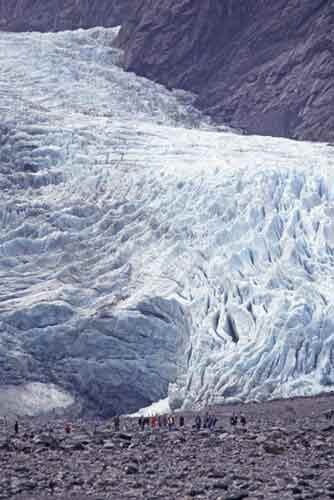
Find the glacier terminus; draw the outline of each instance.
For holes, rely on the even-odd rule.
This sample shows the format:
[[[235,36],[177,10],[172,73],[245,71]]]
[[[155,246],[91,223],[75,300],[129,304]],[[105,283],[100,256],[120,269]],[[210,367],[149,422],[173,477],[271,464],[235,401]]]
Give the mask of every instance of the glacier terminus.
[[[334,153],[333,145],[243,135],[213,123],[193,107],[194,95],[181,91],[174,91],[121,69],[119,50],[111,47],[117,29],[97,28],[64,33],[0,33],[0,413],[33,414],[75,406],[79,411],[108,415],[132,412],[168,396],[171,408],[200,408],[208,404],[317,394],[334,388]]]

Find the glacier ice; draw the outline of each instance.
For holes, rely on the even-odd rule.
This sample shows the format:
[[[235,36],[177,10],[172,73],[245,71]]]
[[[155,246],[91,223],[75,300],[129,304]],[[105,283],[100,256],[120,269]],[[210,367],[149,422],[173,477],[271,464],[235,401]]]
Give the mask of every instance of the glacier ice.
[[[30,383],[11,386],[3,386],[0,393],[0,416],[18,415],[36,416],[53,412],[55,415],[58,410],[62,412],[65,409],[73,405],[74,400],[71,395],[51,384],[36,383]]]
[[[53,34],[0,34],[0,365],[1,397],[5,398],[8,385],[24,388],[27,383],[48,385],[82,403],[88,411],[110,414],[116,411],[131,412],[167,396],[172,407],[202,406],[208,403],[310,394],[334,388],[334,310],[332,299],[334,284],[334,183],[333,170],[334,150],[330,145],[242,135],[216,127],[192,107],[192,95],[170,90],[121,69],[119,51],[110,46],[116,30],[98,28]]]

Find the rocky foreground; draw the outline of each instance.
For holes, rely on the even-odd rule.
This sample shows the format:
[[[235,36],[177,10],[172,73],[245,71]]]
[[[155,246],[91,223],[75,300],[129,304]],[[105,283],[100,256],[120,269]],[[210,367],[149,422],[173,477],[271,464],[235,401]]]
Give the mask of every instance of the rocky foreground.
[[[120,432],[114,432],[111,421],[72,423],[72,433],[64,433],[64,420],[49,421],[38,419],[21,421],[18,437],[14,435],[12,423],[2,424],[0,442],[1,475],[0,480],[0,497],[27,500],[53,498],[80,500],[89,499],[206,499],[234,500],[249,499],[334,499],[334,440],[333,395],[312,398],[228,407],[211,410],[219,418],[216,431],[202,430],[198,432],[192,429],[194,414],[186,414],[186,428],[170,432],[166,429],[139,431],[135,419],[122,419]],[[247,419],[246,428],[230,426],[230,417],[233,411],[244,414]]]

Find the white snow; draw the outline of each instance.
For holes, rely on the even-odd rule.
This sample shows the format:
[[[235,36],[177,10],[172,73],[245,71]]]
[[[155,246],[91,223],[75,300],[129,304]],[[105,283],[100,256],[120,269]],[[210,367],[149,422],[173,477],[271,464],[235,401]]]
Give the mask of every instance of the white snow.
[[[327,145],[236,134],[216,128],[191,107],[191,96],[180,92],[171,93],[163,87],[123,71],[119,66],[119,52],[109,47],[115,31],[100,29],[54,34],[0,34],[0,360],[8,366],[0,369],[1,380],[8,384],[11,376],[35,381],[52,375],[76,396],[83,392],[108,404],[110,398],[127,413],[168,395],[173,407],[314,393],[334,388],[334,309],[332,300],[334,284],[334,181],[333,174],[334,148]]]
[[[72,397],[64,391],[52,384],[32,383],[15,386],[5,386],[0,389],[0,416],[12,416],[19,415],[34,416],[50,412],[54,410],[66,408],[71,405],[74,401]]]
[[[141,416],[145,417],[163,415],[165,414],[169,414],[171,411],[168,398],[163,399],[152,404],[147,407],[140,409],[139,411],[134,413],[130,415],[128,415],[129,417],[136,418]]]

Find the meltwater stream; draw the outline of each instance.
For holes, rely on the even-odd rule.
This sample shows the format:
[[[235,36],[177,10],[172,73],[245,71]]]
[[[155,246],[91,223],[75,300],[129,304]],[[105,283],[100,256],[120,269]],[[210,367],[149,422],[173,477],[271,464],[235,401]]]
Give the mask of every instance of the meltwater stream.
[[[118,412],[131,412],[167,396],[172,407],[317,393],[334,387],[334,175],[334,150],[331,146],[260,137],[247,137],[217,128],[192,107],[192,96],[183,92],[171,92],[157,84],[123,71],[119,64],[120,53],[111,46],[116,30],[100,28],[53,34],[0,34],[0,411],[33,414],[75,404],[87,411],[108,415]]]

